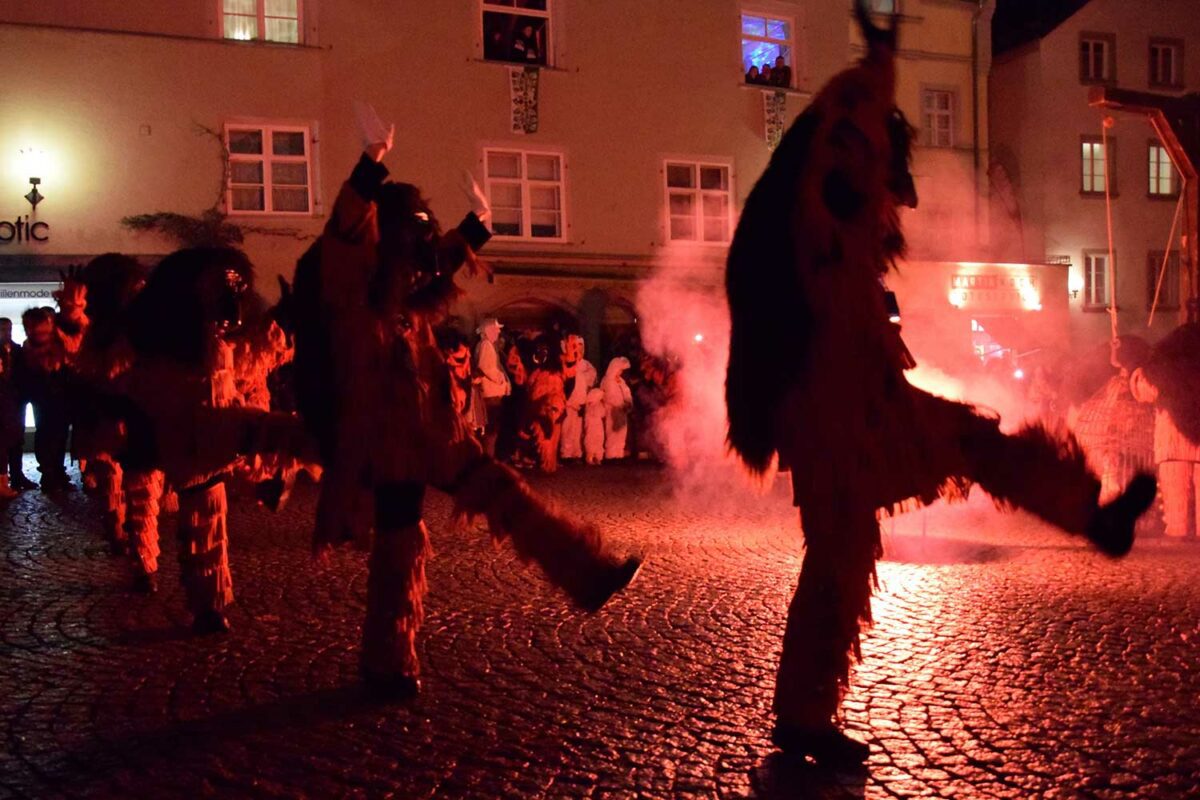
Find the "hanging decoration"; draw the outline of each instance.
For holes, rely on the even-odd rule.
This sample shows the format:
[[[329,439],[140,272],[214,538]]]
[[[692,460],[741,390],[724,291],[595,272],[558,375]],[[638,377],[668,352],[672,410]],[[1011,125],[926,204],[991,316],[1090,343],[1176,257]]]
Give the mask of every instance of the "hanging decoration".
[[[522,134],[536,133],[538,129],[538,97],[539,69],[535,66],[509,68],[509,74],[511,105],[511,128],[513,133]]]
[[[786,119],[786,103],[787,93],[779,90],[764,90],[763,94],[764,102],[764,134],[768,149],[772,151],[779,145],[785,129]]]

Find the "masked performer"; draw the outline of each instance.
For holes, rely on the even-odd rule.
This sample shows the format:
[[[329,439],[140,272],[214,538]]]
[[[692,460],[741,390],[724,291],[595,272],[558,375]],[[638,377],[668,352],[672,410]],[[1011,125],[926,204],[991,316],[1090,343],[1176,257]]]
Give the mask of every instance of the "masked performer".
[[[1145,366],[1134,371],[1130,382],[1134,396],[1141,402],[1154,404],[1153,454],[1162,493],[1163,514],[1166,535],[1175,539],[1195,538],[1200,530],[1200,324],[1191,323],[1179,327],[1154,346]]]
[[[790,129],[749,197],[729,253],[726,280],[732,327],[726,389],[730,445],[754,473],[766,473],[775,459],[790,469],[795,502],[800,507],[806,547],[799,584],[789,611],[775,696],[773,740],[781,749],[828,762],[861,762],[868,748],[838,731],[835,719],[848,680],[851,656],[859,656],[859,624],[870,622],[870,594],[881,543],[876,512],[961,494],[976,481],[1002,505],[1020,507],[1069,532],[1084,535],[1110,556],[1125,554],[1132,544],[1134,522],[1154,498],[1154,478],[1139,475],[1111,505],[1099,507],[1100,480],[1088,470],[1077,444],[1034,425],[1011,436],[1001,434],[997,420],[913,388],[903,374],[912,363],[887,312],[881,278],[904,250],[897,206],[917,203],[908,164],[911,130],[894,104],[895,17],[889,31],[875,27],[862,0],[855,11],[869,49],[860,63],[832,79]]]
[[[589,392],[596,386],[598,375],[595,367],[585,359],[585,344],[583,338],[575,333],[565,337],[562,344],[564,388],[566,400],[566,412],[562,425],[560,456],[565,459],[577,459],[583,457],[584,414]]]
[[[538,468],[545,473],[554,473],[558,466],[558,454],[562,432],[563,419],[566,413],[566,399],[561,358],[561,345],[554,335],[544,334],[535,341],[532,358],[533,366],[526,385],[527,394],[526,417],[522,426],[522,434]]]
[[[292,416],[273,414],[239,404],[233,349],[227,337],[240,326],[243,314],[251,307],[252,265],[239,250],[212,247],[181,250],[167,257],[155,269],[129,308],[128,335],[134,358],[129,368],[114,383],[114,396],[105,400],[105,410],[122,421],[126,434],[121,459],[128,518],[126,524],[140,575],[152,590],[157,568],[158,544],[157,514],[165,479],[179,492],[179,561],[186,599],[197,634],[228,631],[224,609],[234,601],[229,566],[225,483],[242,457],[265,453],[302,453],[302,429]]]
[[[114,383],[133,364],[134,354],[125,332],[125,314],[133,299],[144,284],[147,271],[135,258],[110,252],[97,257],[85,266],[79,276],[86,288],[88,325],[76,360],[77,390],[80,400],[76,409],[72,448],[79,462],[85,485],[94,487],[96,497],[103,506],[104,531],[114,554],[126,552],[128,539],[124,526],[126,520],[122,470],[117,457],[122,447],[123,433],[118,420],[106,417],[93,397],[111,392]]]
[[[415,638],[421,623],[429,543],[422,512],[424,489],[431,484],[451,493],[460,514],[486,516],[495,537],[509,538],[520,557],[532,560],[581,607],[597,608],[631,579],[640,562],[609,555],[596,530],[577,526],[550,512],[512,471],[487,457],[449,401],[447,369],[430,329],[457,293],[453,278],[458,269],[475,265],[475,251],[491,236],[475,212],[456,228],[444,233],[415,185],[389,182],[381,160],[391,145],[391,131],[378,124],[365,124],[363,138],[371,143],[338,196],[323,235],[298,264],[296,276],[298,398],[303,416],[320,441],[324,468],[315,543],[318,550],[345,539],[362,539],[363,518],[355,510],[365,494],[373,505],[374,540],[370,557],[361,669],[368,686],[384,695],[407,696],[418,690]]]
[[[610,361],[601,385],[605,398],[606,409],[605,424],[605,459],[623,459],[627,454],[627,445],[630,412],[633,404],[632,391],[622,375],[631,368],[630,361],[624,357],[616,357]]]

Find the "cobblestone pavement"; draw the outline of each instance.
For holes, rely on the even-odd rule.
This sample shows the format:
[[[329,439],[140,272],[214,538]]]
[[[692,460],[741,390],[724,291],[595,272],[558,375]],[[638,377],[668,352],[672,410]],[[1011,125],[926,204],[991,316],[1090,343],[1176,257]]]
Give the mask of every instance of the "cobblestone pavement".
[[[314,495],[308,488],[279,516],[236,502],[232,522],[232,558],[238,600],[228,637],[192,639],[177,582],[171,525],[164,527],[163,592],[150,598],[129,594],[125,562],[108,556],[86,498],[76,493],[59,502],[28,492],[0,512],[0,697],[5,745],[0,756],[0,796],[706,797],[981,796],[1193,797],[1200,782],[1200,719],[1195,644],[1200,638],[1200,546],[1142,541],[1126,561],[1111,562],[1023,517],[1001,516],[983,500],[885,522],[889,555],[881,567],[875,622],[846,704],[849,727],[872,745],[868,769],[845,774],[820,770],[774,755],[767,739],[770,697],[787,602],[799,568],[797,531],[784,486],[757,498],[732,478],[699,502],[674,499],[659,470],[619,466],[570,469],[536,483],[628,545],[645,548],[651,559],[632,589],[593,617],[575,613],[535,574],[481,534],[455,534],[444,525],[446,501],[430,501],[435,548],[423,641],[424,690],[410,705],[379,705],[362,696],[356,680],[358,632],[365,596],[365,558],[347,551],[323,566],[310,561],[307,536]]]

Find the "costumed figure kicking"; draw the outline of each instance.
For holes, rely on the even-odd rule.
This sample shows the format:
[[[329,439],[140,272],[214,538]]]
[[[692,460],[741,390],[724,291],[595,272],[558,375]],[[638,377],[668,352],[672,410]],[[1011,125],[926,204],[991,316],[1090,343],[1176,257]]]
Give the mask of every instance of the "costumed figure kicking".
[[[419,689],[415,639],[422,620],[429,542],[422,516],[427,484],[451,493],[460,516],[485,516],[495,537],[508,539],[521,558],[533,561],[582,608],[596,609],[632,579],[641,562],[612,555],[595,529],[574,524],[550,511],[514,472],[486,455],[450,401],[448,370],[431,331],[458,293],[453,277],[461,267],[477,268],[475,252],[491,236],[481,219],[487,212],[486,201],[471,181],[476,208],[458,227],[444,233],[416,186],[388,181],[382,159],[391,147],[393,129],[384,126],[370,108],[359,103],[358,114],[366,149],[336,200],[324,233],[298,263],[295,280],[297,388],[301,414],[319,441],[324,469],[314,542],[317,552],[344,541],[365,542],[373,526],[360,672],[371,689],[387,696],[409,696]],[[364,497],[370,514],[361,513]]]
[[[1000,432],[999,420],[912,387],[903,372],[913,364],[887,311],[881,279],[903,252],[898,206],[917,204],[908,164],[912,130],[894,103],[896,18],[886,30],[873,25],[864,1],[858,0],[856,14],[868,51],[858,64],[833,78],[786,134],[745,205],[728,258],[726,285],[731,315],[731,345],[726,388],[730,445],[752,472],[765,474],[777,456],[780,469],[790,469],[795,503],[800,510],[806,548],[799,583],[789,610],[775,694],[773,742],[783,750],[824,762],[861,763],[868,747],[842,734],[837,725],[841,697],[848,684],[851,658],[860,656],[859,625],[871,622],[870,599],[881,542],[877,513],[962,495],[976,482],[1002,506],[1023,508],[1069,533],[1084,535],[1105,554],[1121,556],[1132,546],[1134,523],[1155,497],[1154,478],[1139,474],[1111,504],[1099,506],[1100,481],[1088,468],[1075,440],[1034,425],[1009,436]],[[797,355],[784,364],[776,356],[781,352]]]
[[[107,416],[119,420],[124,437],[119,461],[124,471],[123,492],[127,510],[125,526],[139,581],[147,592],[155,590],[159,552],[157,519],[165,481],[179,491],[178,554],[186,601],[197,633],[225,632],[230,627],[223,611],[234,601],[228,553],[226,482],[246,456],[280,453],[302,457],[313,455],[297,418],[246,407],[237,391],[233,347],[227,338],[241,326],[243,315],[255,307],[252,265],[241,251],[220,247],[197,247],[171,253],[155,268],[129,308],[126,335],[134,356],[131,365],[114,380],[108,396],[99,400]]]

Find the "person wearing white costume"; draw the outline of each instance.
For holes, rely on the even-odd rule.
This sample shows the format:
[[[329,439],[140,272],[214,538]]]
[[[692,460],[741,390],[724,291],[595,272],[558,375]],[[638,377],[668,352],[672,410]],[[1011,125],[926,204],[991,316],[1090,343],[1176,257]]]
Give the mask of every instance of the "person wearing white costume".
[[[598,465],[602,463],[604,456],[605,434],[605,425],[607,418],[607,410],[604,398],[604,391],[599,388],[593,388],[588,392],[584,422],[584,444],[585,460],[588,465]]]
[[[631,367],[629,360],[623,357],[615,357],[609,364],[604,378],[601,383],[606,407],[605,428],[605,459],[620,459],[626,457],[626,449],[629,413],[632,406],[632,393],[622,374]]]

